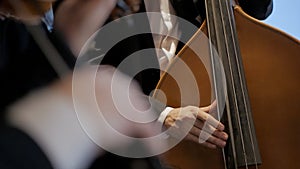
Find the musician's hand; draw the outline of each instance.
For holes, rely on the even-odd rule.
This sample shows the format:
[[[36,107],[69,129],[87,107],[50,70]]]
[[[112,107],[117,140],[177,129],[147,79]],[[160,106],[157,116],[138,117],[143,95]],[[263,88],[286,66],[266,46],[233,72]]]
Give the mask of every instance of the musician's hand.
[[[168,128],[173,128],[173,134],[171,131],[170,135],[175,134],[175,136],[177,132],[182,132],[187,127],[191,127],[191,129],[185,137],[186,140],[189,140],[194,142],[199,143],[204,146],[213,149],[218,147],[222,148],[226,145],[226,141],[229,136],[223,131],[225,126],[211,115],[207,113],[211,110],[211,106],[200,108],[192,106],[188,106],[183,108],[176,108],[171,111],[167,116],[164,122],[164,126]],[[189,125],[193,124],[193,126]]]

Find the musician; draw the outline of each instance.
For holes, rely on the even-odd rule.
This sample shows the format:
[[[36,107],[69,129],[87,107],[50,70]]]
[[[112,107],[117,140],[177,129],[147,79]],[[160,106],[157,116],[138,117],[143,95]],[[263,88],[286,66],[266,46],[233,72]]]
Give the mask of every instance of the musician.
[[[206,16],[205,11],[205,0],[195,0],[197,1],[189,0],[170,0],[170,3],[168,4],[169,10],[165,10],[165,12],[170,11],[170,13],[181,17],[187,20],[197,26],[200,27]],[[246,13],[257,19],[263,20],[267,18],[271,13],[273,8],[273,4],[272,0],[240,0],[232,2],[238,3]],[[183,117],[178,117],[178,109],[174,109],[167,115],[164,122],[166,126],[172,126],[173,124],[172,122]],[[220,141],[213,142],[213,145],[208,142],[204,143],[204,145],[214,149],[216,146],[223,147],[225,142]],[[194,132],[188,135],[187,138],[193,141],[197,142],[199,134],[199,130],[198,132]],[[166,39],[161,41],[155,44],[161,44],[160,48],[167,46],[166,48],[176,41],[172,40],[174,42],[168,43],[167,37]],[[168,27],[170,32],[174,31],[179,33],[180,26],[177,26],[176,23],[173,23],[174,26],[172,28]],[[216,133],[216,137],[221,139],[226,140],[227,136],[225,133]],[[168,59],[168,63],[171,61],[170,56],[175,56],[175,51],[168,50]],[[179,44],[179,46],[176,51],[179,51],[183,44]],[[208,112],[210,109],[205,110]],[[215,138],[211,139],[215,141]],[[196,135],[198,137],[193,137]],[[196,128],[200,126],[196,126]]]
[[[93,160],[104,153],[83,131],[76,116],[72,103],[72,73],[68,72],[74,68],[76,52],[80,50],[82,44],[106,19],[116,2],[111,0],[71,1],[63,2],[56,12],[55,17],[59,21],[53,24],[53,13],[47,1],[41,1],[40,6],[35,4],[40,1],[12,1],[0,1],[0,35],[1,39],[0,46],[0,72],[1,82],[0,86],[1,94],[0,109],[1,113],[0,134],[0,169],[20,169],[24,168],[37,169],[48,169],[52,168],[65,169],[76,169],[89,168]],[[107,95],[105,88],[109,88],[112,74],[118,71],[106,65],[99,68],[99,75],[96,81],[100,97]],[[132,129],[129,124],[125,124],[121,127],[127,135],[143,135],[148,133],[147,130]],[[47,57],[50,52],[50,60],[57,51],[61,60],[60,64],[64,65],[66,69],[59,70]],[[85,77],[91,77],[97,68],[84,68],[79,75],[80,81],[85,82]],[[101,139],[110,143],[112,147],[121,144],[118,142],[113,142],[115,138],[109,137],[103,133],[99,133]],[[128,161],[113,158],[125,168],[131,168],[132,164]],[[90,25],[89,30],[84,27],[91,16],[96,16],[97,22]],[[150,162],[143,159],[137,162],[152,168],[155,159]],[[119,72],[120,84],[125,83],[128,77]],[[136,84],[132,88],[131,93],[142,95]],[[147,101],[139,99],[132,101],[141,106]],[[61,29],[69,29],[71,35],[57,31]],[[76,18],[76,22],[69,26],[71,16]],[[122,84],[119,90],[125,90]],[[90,86],[83,86],[82,91]],[[91,110],[86,110],[88,116]],[[101,162],[102,167],[107,164]]]
[[[135,0],[134,6],[140,1],[140,12],[146,11],[149,12],[161,12],[162,14],[160,25],[150,24],[155,22],[148,18],[150,23],[149,26],[151,30],[157,29],[159,26],[161,34],[168,35],[170,34],[179,36],[182,28],[177,24],[176,20],[171,18],[168,14],[178,15],[199,27],[205,19],[205,4],[204,0],[199,0],[195,1],[191,0],[172,0],[168,1],[160,0],[156,1],[146,0],[143,1]],[[112,49],[106,56],[102,62],[104,64],[111,64],[116,67],[125,57],[143,48],[150,48],[154,46],[159,49],[162,49],[163,53],[156,53],[156,58],[152,56],[147,56],[159,61],[159,63],[152,63],[153,65],[158,64],[161,70],[165,70],[175,55],[177,50],[178,52],[182,46],[182,44],[178,44],[178,41],[167,36],[153,35],[150,37],[143,35],[123,42],[123,46],[119,44]],[[209,106],[203,108],[189,107],[177,108],[168,107],[162,111],[158,120],[160,122],[167,128],[174,127],[178,127],[176,122],[183,125],[190,120],[188,115],[193,114],[193,112],[198,112],[198,118],[192,117],[196,119],[195,125],[185,139],[199,143],[199,134],[203,125],[204,125],[205,120],[201,120],[201,114],[206,115],[213,107]],[[240,0],[238,2],[245,11],[250,15],[258,19],[264,19],[268,17],[272,11],[272,0],[254,0],[250,1]],[[224,127],[221,123],[217,129],[216,125],[210,132],[213,133],[209,139],[203,143],[200,144],[210,148],[225,147],[228,136],[224,131],[223,133]],[[153,90],[157,83],[159,78],[159,72],[154,70],[148,70],[142,72],[137,76],[145,94],[149,94]],[[151,44],[150,40],[144,40],[153,38],[154,44]],[[148,64],[146,63],[134,63],[137,64]],[[124,54],[122,56],[118,55],[120,53]],[[150,59],[144,62],[149,62]]]
[[[133,0],[126,3],[131,7],[130,3],[132,3],[136,12],[141,12],[145,11],[150,12],[163,12],[161,25],[151,24],[151,18],[144,18],[149,20],[150,29],[156,29],[156,27],[160,27],[161,33],[176,35],[180,34],[180,25],[176,24],[176,20],[172,20],[168,15],[169,14],[177,15],[185,19],[199,27],[205,19],[205,7],[204,0],[193,1],[191,0],[174,0],[166,1],[162,0],[156,1],[147,0],[141,1],[137,0]],[[150,48],[154,46],[165,52],[162,54],[156,53],[156,57],[150,56],[146,56],[159,61],[159,63],[152,63],[153,65],[158,64],[161,70],[165,70],[172,59],[182,46],[174,39],[167,36],[153,35],[150,37],[146,35],[142,35],[123,41],[123,44],[119,44],[112,49],[106,56],[102,62],[104,64],[109,64],[117,67],[125,57],[135,52],[144,48]],[[193,107],[187,106],[189,107],[177,108],[168,107],[162,111],[158,120],[160,122],[167,128],[176,127],[180,128],[182,126],[176,126],[179,124],[183,125],[191,121],[190,115],[196,113],[192,120],[196,120],[195,124],[192,129],[184,139],[199,143],[199,136],[205,121],[201,116],[206,114],[215,107],[211,106],[201,108]],[[273,4],[272,0],[258,0],[246,1],[240,0],[238,2],[244,10],[246,12],[253,17],[262,20],[267,18],[271,13],[273,8]],[[200,144],[209,148],[225,147],[228,136],[224,131],[224,125],[220,123],[220,125],[207,132],[213,133],[205,142],[201,142]],[[141,71],[136,77],[142,87],[145,94],[149,94],[155,87],[158,81],[160,72],[152,70]],[[122,15],[122,5],[120,8],[115,11],[116,15],[114,16]],[[143,63],[135,63],[131,65],[138,64],[144,65],[152,59],[148,59]],[[123,13],[126,13],[127,7],[123,8]],[[153,45],[149,39],[153,38],[154,43]],[[137,4],[141,4],[138,9]],[[115,16],[110,19],[115,19]]]
[[[38,101],[33,107],[40,105],[46,106],[39,102],[56,101],[55,97],[44,100],[41,98],[47,98],[48,94],[54,91],[58,88],[58,91],[68,96],[70,91],[64,88],[70,84],[70,78],[67,78],[62,81],[57,81],[57,74],[45,58],[44,55],[27,31],[26,32],[24,26],[20,21],[27,22],[31,15],[7,15],[7,11],[2,10],[1,31],[1,37],[7,37],[1,47],[1,76],[4,80],[1,84],[1,89],[3,94],[1,102],[1,112],[6,111],[7,107],[11,105],[18,99],[24,97],[26,102],[27,97],[25,95],[36,89],[51,85],[50,91],[44,90],[34,93],[37,97],[33,99]],[[28,168],[63,168],[86,168],[92,159],[99,154],[99,150],[85,138],[79,133],[76,138],[69,142],[65,140],[68,144],[77,141],[82,141],[80,146],[68,145],[69,149],[69,153],[63,152],[57,148],[52,149],[50,155],[41,144],[48,141],[36,139],[39,138],[31,135],[33,124],[29,129],[25,126],[21,126],[18,122],[17,117],[12,117],[9,122],[13,127],[9,126],[1,127],[1,136],[1,151],[6,153],[0,153],[1,158],[0,167],[5,168]],[[66,1],[57,12],[56,23],[53,31],[51,21],[43,26],[53,33],[48,35],[55,44],[60,43],[57,48],[61,47],[61,41],[55,36],[56,28],[60,29],[67,43],[62,49],[58,49],[70,67],[74,64],[72,53],[77,54],[82,44],[95,28],[85,34],[79,34],[79,37],[75,36],[85,24],[79,20],[73,21],[67,20],[73,16],[77,19],[83,16],[79,14],[77,18],[73,10],[71,10],[68,17],[58,13],[67,14],[62,11],[69,11],[63,5],[67,7],[74,5],[71,1]],[[97,16],[97,26],[101,25],[105,20],[109,12],[115,5],[113,1],[98,0],[98,4],[84,2],[76,4],[76,7],[86,4],[88,8],[80,8],[85,10],[79,12],[92,14],[81,19],[84,20],[91,16]],[[42,109],[30,109],[25,113],[34,121],[27,121],[31,124],[37,123],[46,117],[35,117],[27,113]],[[78,23],[78,29],[73,30],[76,26],[66,26],[69,21],[74,24]],[[76,152],[78,147],[87,147],[84,151]],[[174,117],[171,113],[179,109],[172,109],[167,118]],[[42,137],[49,138],[50,132],[40,136]],[[97,9],[91,10],[91,7],[101,7],[101,10]],[[90,13],[90,11],[101,11],[101,14],[95,13]],[[48,129],[54,126],[44,126],[39,127]],[[205,108],[198,111],[201,113],[209,109]],[[85,150],[91,155],[85,157]],[[84,163],[83,157],[89,158]],[[220,133],[224,134],[222,131],[223,127],[220,127]],[[27,56],[34,57],[30,61]],[[167,127],[167,119],[163,122]],[[60,123],[56,121],[51,125]],[[208,147],[216,148],[216,145]],[[65,135],[60,135],[63,139]],[[223,135],[223,140],[227,140]],[[28,79],[29,74],[32,78]],[[70,47],[72,54],[68,49]],[[103,16],[102,20],[99,16]],[[225,146],[220,144],[220,147]]]

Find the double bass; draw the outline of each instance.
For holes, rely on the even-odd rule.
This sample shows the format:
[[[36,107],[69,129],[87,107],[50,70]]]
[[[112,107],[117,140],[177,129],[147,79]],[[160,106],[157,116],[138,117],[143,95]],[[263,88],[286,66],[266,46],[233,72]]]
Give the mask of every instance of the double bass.
[[[174,59],[164,75],[160,79],[153,97],[173,107],[180,107],[188,105],[197,105],[202,106],[210,104],[212,99],[221,102],[223,96],[225,106],[218,105],[216,109],[224,114],[220,118],[225,125],[229,136],[227,146],[223,149],[211,150],[194,143],[183,141],[161,156],[164,162],[174,168],[189,169],[236,169],[241,168],[258,169],[296,169],[300,168],[298,153],[300,149],[300,128],[299,124],[300,114],[300,76],[299,72],[300,58],[300,41],[275,28],[261,22],[247,15],[240,7],[229,0],[206,0],[206,12],[207,18],[200,28],[178,54]],[[189,92],[199,95],[200,99],[193,100],[182,94],[181,90],[173,76],[181,72],[177,70],[182,68],[182,63],[188,66],[196,80],[197,90]],[[198,50],[209,57],[209,70],[191,46],[198,46]],[[216,60],[220,60],[224,74],[224,79],[217,74],[221,67],[216,66]],[[208,36],[208,40],[203,42],[206,36],[203,36],[203,32]],[[185,80],[186,86],[193,82]]]

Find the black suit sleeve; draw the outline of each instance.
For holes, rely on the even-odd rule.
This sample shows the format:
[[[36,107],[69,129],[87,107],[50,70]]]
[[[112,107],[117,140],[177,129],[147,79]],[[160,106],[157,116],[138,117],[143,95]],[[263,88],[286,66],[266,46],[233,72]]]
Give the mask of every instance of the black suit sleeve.
[[[6,126],[1,126],[0,129],[0,168],[3,169],[53,169],[52,165],[36,143],[27,135],[21,131],[17,129]]]
[[[44,54],[39,48],[38,44],[34,40],[31,35],[27,30],[24,24],[14,19],[7,18],[0,21],[0,78],[1,76],[0,91],[1,95],[0,102],[0,169],[52,169],[52,167],[46,156],[35,142],[27,135],[23,132],[17,129],[6,126],[5,115],[6,107],[33,90],[46,86],[57,79],[57,74],[49,63]],[[75,58],[68,49],[67,45],[62,42],[58,33],[53,32],[48,34],[50,40],[62,56],[67,65],[72,69],[75,63]],[[40,28],[37,25],[36,28]]]

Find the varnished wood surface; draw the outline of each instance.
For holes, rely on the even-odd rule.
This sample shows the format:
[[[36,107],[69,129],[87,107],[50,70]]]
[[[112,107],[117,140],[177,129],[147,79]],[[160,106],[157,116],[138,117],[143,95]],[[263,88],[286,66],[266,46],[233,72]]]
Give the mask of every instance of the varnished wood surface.
[[[293,169],[300,169],[300,164],[298,153],[300,146],[300,59],[300,41],[272,27],[262,23],[248,16],[237,6],[234,11],[240,45],[248,89],[258,142],[261,153],[263,164],[258,168],[263,169],[280,169],[284,168]],[[168,71],[172,74],[181,74],[182,61],[191,67],[195,77],[196,77],[200,95],[200,101],[193,97],[187,98],[183,98],[185,103],[181,103],[182,100],[178,86],[174,80],[170,75],[166,74],[161,78],[157,88],[165,92],[168,104],[174,107],[189,105],[206,105],[210,103],[210,96],[211,92],[209,80],[205,69],[198,56],[186,46],[174,60]],[[162,155],[165,162],[172,166],[184,169],[223,169],[222,155],[220,150],[211,150],[202,147],[194,143],[184,141],[171,150]],[[207,42],[200,31],[205,31],[206,28],[204,24],[199,31],[190,41],[189,45],[202,45],[196,50],[200,50],[203,57],[207,56]],[[160,99],[160,94],[154,94],[154,97]],[[187,87],[191,82],[185,81]],[[195,91],[189,91],[186,93],[195,93]],[[184,77],[184,75],[176,75],[179,77]]]

